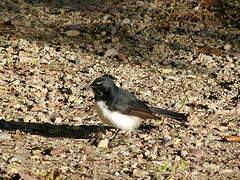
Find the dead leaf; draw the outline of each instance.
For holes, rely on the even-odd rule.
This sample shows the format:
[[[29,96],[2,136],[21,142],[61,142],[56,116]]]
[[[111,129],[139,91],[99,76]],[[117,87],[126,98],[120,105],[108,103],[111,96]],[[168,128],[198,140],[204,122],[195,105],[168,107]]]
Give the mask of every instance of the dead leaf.
[[[202,4],[201,5],[201,6],[206,8],[210,8],[214,6],[216,4],[217,0],[203,0]]]
[[[221,138],[223,139],[223,140],[227,142],[240,142],[240,136],[226,136]]]
[[[41,178],[36,176],[36,175],[33,174],[29,172],[25,171],[20,171],[19,174],[20,177],[25,180],[40,180]]]
[[[210,54],[219,55],[223,53],[223,50],[222,50],[218,48],[213,48],[210,50]]]
[[[52,149],[50,153],[52,155],[58,155],[64,153],[65,151],[63,148],[59,147]]]
[[[205,54],[214,55],[212,54],[217,55],[221,55],[223,52],[224,51],[218,48],[212,48],[206,45],[204,46],[202,46],[198,47],[198,52]]]
[[[198,47],[198,52],[205,54],[208,54],[209,52],[210,47],[206,46],[200,46],[202,47]]]

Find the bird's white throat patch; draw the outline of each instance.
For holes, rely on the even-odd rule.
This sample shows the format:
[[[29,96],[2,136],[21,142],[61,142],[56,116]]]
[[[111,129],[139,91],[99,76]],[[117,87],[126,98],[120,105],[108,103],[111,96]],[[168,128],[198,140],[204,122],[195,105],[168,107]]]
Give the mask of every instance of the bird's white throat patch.
[[[111,126],[124,130],[131,130],[136,129],[140,126],[141,120],[141,118],[134,116],[127,115],[120,113],[116,111],[110,111],[104,101],[98,101],[97,100],[96,105],[97,112],[101,120],[105,123]]]

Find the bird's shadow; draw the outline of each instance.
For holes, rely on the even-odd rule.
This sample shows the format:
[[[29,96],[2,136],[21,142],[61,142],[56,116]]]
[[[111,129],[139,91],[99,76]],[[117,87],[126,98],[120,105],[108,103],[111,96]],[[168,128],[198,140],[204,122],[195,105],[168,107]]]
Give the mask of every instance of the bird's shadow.
[[[91,138],[93,133],[104,132],[108,130],[111,130],[116,128],[106,126],[90,125],[82,125],[76,126],[64,124],[60,125],[56,125],[49,123],[39,123],[25,122],[7,121],[1,118],[0,123],[0,128],[1,130],[14,131],[19,130],[25,133],[34,135],[38,135],[48,137],[61,137],[65,138],[82,139],[87,139]],[[140,132],[141,131],[148,131],[152,129],[156,129],[156,127],[154,126],[148,125],[139,127]]]
[[[112,128],[106,126],[90,125],[83,125],[75,126],[64,124],[60,125],[56,125],[49,123],[38,123],[26,122],[6,121],[2,119],[0,121],[0,129],[4,130],[13,131],[19,130],[23,132],[35,135],[39,135],[47,137],[61,137],[65,138],[84,139],[89,139],[93,133],[102,132],[106,132],[104,131],[108,130]]]

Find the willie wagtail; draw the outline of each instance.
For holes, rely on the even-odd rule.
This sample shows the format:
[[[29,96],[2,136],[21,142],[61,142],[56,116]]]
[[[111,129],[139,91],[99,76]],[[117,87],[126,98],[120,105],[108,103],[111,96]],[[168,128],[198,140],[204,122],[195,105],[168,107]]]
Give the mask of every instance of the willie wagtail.
[[[161,119],[159,117],[154,114],[161,114],[179,121],[184,122],[187,120],[187,115],[180,113],[175,112],[160,108],[147,106],[144,102],[137,99],[134,95],[123,89],[116,86],[112,78],[108,75],[104,75],[100,77],[95,79],[90,86],[94,93],[95,97],[95,101],[97,112],[101,120],[105,123],[116,128],[124,130],[131,130],[136,129],[141,125],[141,120],[145,118],[154,119]]]

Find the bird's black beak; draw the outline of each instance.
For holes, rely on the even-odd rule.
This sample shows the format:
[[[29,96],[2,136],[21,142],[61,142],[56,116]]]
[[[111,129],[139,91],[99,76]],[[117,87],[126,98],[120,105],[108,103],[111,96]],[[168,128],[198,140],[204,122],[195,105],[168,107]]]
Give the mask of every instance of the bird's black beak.
[[[92,83],[92,84],[88,86],[88,88],[94,90],[94,89],[98,89],[99,87],[99,85],[94,83]]]
[[[88,86],[88,88],[93,89],[97,87],[96,85],[92,84]]]
[[[96,89],[100,87],[102,83],[100,83],[92,82],[90,86],[88,87],[92,89]]]
[[[90,85],[88,85],[82,88],[82,90],[87,90],[88,91],[97,87],[92,84]]]

